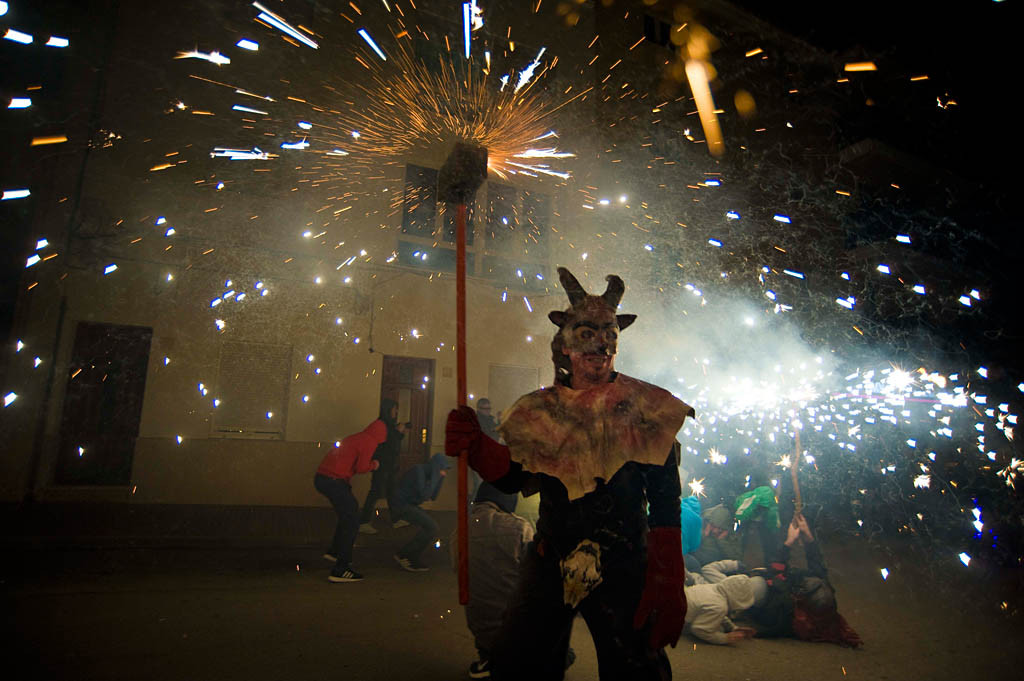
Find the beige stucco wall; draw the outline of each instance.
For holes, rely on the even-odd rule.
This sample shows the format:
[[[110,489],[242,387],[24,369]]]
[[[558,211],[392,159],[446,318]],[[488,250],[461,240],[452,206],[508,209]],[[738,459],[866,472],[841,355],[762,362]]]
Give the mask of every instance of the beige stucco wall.
[[[338,282],[329,296],[322,284],[263,278],[270,294],[209,308],[209,301],[225,282],[206,272],[181,271],[171,284],[173,291],[159,291],[162,269],[151,264],[126,263],[108,277],[80,274],[67,286],[69,312],[61,343],[61,363],[68,364],[76,322],[84,321],[151,326],[154,330],[140,427],[130,488],[102,489],[51,486],[53,458],[43,461],[41,499],[118,499],[140,503],[318,505],[325,502],[311,488],[312,473],[332,442],[364,427],[377,416],[384,354],[435,359],[434,401],[431,452],[443,451],[444,418],[456,401],[454,279],[450,276],[368,265],[348,269],[363,299],[348,298],[318,310],[324,300],[337,300]],[[212,431],[213,399],[216,395],[221,344],[229,340],[291,345],[293,355],[283,440],[225,439]],[[537,367],[546,381],[550,368],[548,341],[553,329],[545,312],[562,304],[558,297],[531,296],[535,312],[529,312],[518,295],[501,302],[501,290],[481,280],[470,280],[468,288],[468,388],[477,398],[486,394],[491,364]],[[59,372],[47,431],[48,451],[55,451],[66,372]],[[454,484],[448,484],[438,506],[454,509]],[[368,486],[369,476],[360,476],[353,486],[360,497]],[[373,349],[370,353],[368,307],[374,307]],[[222,333],[212,325],[215,318],[228,320]],[[205,397],[197,388],[200,381],[209,389]]]

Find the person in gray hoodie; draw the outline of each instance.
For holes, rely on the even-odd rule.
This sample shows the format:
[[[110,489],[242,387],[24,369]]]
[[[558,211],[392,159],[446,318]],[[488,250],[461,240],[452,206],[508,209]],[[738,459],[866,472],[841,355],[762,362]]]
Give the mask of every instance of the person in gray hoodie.
[[[487,678],[490,653],[501,625],[506,606],[518,580],[519,567],[534,536],[533,526],[525,519],[515,514],[517,495],[503,493],[489,483],[481,482],[472,506],[468,537],[469,559],[469,600],[466,606],[467,625],[474,637],[479,659],[470,665],[469,678]]]
[[[439,529],[437,522],[419,505],[427,501],[436,500],[450,464],[445,454],[437,453],[426,463],[413,466],[400,477],[389,503],[393,520],[404,520],[419,529],[415,536],[399,549],[394,557],[399,566],[408,571],[418,572],[430,570],[421,560],[421,554],[437,537]]]
[[[732,511],[725,504],[719,504],[704,511],[702,515],[703,524],[702,537],[699,545],[691,554],[700,566],[722,560],[738,560],[742,558],[742,548],[739,537],[734,531],[735,518]],[[697,571],[692,568],[687,568],[693,571]]]
[[[519,494],[505,494],[489,483],[481,482],[472,505],[468,536],[469,559],[469,600],[466,606],[467,625],[473,635],[479,658],[470,665],[469,674],[470,679],[490,678],[490,655],[499,633],[507,605],[518,581],[520,567],[534,538],[534,527],[527,519],[515,514]],[[571,646],[567,652],[566,669],[575,661],[575,654]],[[457,557],[453,555],[453,564],[457,563]]]

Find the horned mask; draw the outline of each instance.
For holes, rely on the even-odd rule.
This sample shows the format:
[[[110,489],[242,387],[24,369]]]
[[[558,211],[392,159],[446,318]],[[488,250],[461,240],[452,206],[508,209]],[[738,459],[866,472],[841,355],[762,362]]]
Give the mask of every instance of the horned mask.
[[[562,266],[558,270],[561,283],[569,298],[570,307],[563,311],[551,311],[547,317],[560,328],[552,343],[552,356],[556,369],[556,382],[566,383],[571,366],[564,350],[586,354],[599,354],[612,356],[616,354],[618,333],[633,323],[637,315],[615,313],[624,292],[624,283],[617,275],[606,276],[608,284],[605,292],[601,296],[588,294],[570,271]]]

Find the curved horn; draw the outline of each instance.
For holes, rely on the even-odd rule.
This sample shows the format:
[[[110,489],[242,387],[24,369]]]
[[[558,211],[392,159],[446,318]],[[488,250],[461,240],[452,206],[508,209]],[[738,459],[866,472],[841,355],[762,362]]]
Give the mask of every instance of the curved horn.
[[[571,305],[574,306],[585,298],[587,294],[586,292],[574,276],[567,268],[559,267],[557,269],[561,283],[567,294]]]
[[[608,283],[606,290],[602,297],[605,302],[610,305],[614,311],[620,302],[624,292],[624,284],[621,278],[616,275],[608,275],[606,279]]]

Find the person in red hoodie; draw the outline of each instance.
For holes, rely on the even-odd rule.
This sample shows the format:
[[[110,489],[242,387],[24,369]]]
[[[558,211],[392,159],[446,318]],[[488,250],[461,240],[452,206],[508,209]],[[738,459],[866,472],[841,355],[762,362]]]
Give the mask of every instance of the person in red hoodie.
[[[351,568],[352,549],[359,525],[358,504],[352,492],[350,481],[353,475],[371,472],[379,466],[379,462],[372,459],[375,450],[387,438],[387,426],[383,420],[377,419],[362,431],[346,437],[324,457],[317,470],[314,480],[315,489],[328,498],[338,517],[338,521],[331,545],[324,557],[336,563],[327,580],[336,583],[361,581],[364,576]]]

